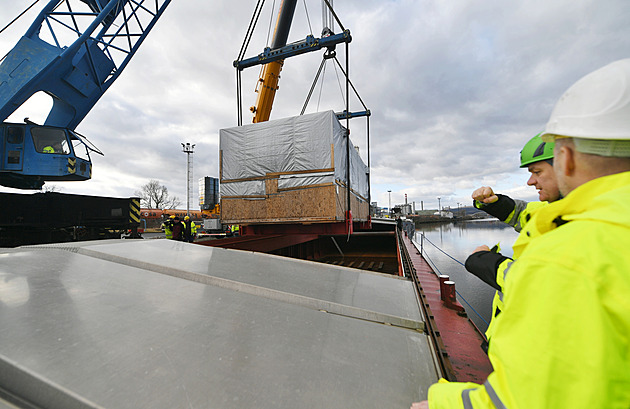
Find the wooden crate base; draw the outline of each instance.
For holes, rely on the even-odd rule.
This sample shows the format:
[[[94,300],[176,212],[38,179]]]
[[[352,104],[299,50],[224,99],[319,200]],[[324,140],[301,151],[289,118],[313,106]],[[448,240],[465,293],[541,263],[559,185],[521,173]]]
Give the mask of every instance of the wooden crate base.
[[[342,186],[330,184],[283,191],[277,191],[277,181],[274,188],[272,179],[267,186],[268,195],[261,197],[222,197],[221,202],[221,218],[223,223],[232,224],[283,223],[308,223],[337,222],[345,220],[346,202],[346,189]],[[369,213],[369,204],[351,194],[351,207],[353,219],[358,221],[367,220]]]

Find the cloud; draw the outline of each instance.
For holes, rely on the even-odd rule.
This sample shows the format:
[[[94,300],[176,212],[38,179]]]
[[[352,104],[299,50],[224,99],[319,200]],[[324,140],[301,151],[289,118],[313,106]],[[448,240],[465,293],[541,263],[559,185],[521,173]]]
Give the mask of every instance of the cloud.
[[[404,203],[404,198],[436,209],[439,196],[443,205],[469,204],[471,190],[484,184],[525,199],[536,200],[535,190],[524,185],[528,174],[517,167],[519,151],[527,140],[543,129],[553,106],[563,91],[584,74],[617,59],[626,58],[630,43],[630,9],[624,0],[544,1],[398,0],[349,0],[336,2],[336,9],[345,27],[351,30],[350,77],[372,114],[370,121],[370,151],[372,199],[387,207],[390,189],[392,204]],[[250,1],[214,2],[174,0],[116,83],[109,89],[77,129],[104,151],[105,157],[94,156],[94,178],[88,182],[59,184],[65,193],[130,195],[149,179],[157,179],[185,204],[186,194],[186,154],[181,151],[181,142],[195,143],[193,203],[196,209],[196,182],[201,176],[218,176],[218,129],[237,125],[236,74],[232,64],[240,49],[255,5]],[[271,118],[299,115],[321,61],[321,52],[286,59]],[[340,70],[328,61],[321,91],[317,87],[306,110],[343,109],[344,84],[339,82]],[[245,57],[259,54],[266,43],[274,12],[264,9]],[[243,121],[250,122],[248,107],[254,103],[259,68],[251,68],[242,72]],[[7,53],[37,14],[33,10],[0,36],[0,53]],[[312,33],[300,1],[288,41],[297,41]],[[368,144],[364,118],[351,122],[351,137],[367,162]],[[321,4],[307,1],[313,35],[320,36]],[[18,2],[10,2],[0,10],[0,25],[5,24],[21,11]],[[338,60],[345,66],[345,46],[337,46]],[[363,110],[353,96],[351,110]]]

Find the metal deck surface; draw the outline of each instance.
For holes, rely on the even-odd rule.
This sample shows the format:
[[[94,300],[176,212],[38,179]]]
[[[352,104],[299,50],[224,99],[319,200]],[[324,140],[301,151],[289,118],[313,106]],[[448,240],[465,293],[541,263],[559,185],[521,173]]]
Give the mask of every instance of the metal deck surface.
[[[330,408],[408,408],[412,402],[426,397],[427,387],[439,378],[427,335],[422,334],[423,322],[412,282],[398,277],[250,252],[208,247],[166,240],[117,240],[37,246],[0,250],[0,408],[9,407],[17,396],[40,408],[284,408],[307,407]]]

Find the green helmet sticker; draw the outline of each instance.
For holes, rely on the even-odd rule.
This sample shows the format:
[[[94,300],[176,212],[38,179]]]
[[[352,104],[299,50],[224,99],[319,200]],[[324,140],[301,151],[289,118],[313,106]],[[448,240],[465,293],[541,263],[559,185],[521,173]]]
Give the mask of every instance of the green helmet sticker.
[[[526,167],[533,163],[545,160],[553,159],[554,142],[543,142],[539,134],[530,139],[523,148],[520,153],[521,168]]]

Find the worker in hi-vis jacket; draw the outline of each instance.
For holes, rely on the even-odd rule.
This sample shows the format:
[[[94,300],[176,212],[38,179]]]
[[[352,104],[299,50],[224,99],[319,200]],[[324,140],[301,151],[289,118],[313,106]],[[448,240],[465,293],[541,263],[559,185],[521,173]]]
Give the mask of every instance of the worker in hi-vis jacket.
[[[539,134],[529,140],[520,152],[520,168],[527,168],[531,175],[527,182],[528,186],[534,186],[539,192],[539,202],[528,202],[517,200],[501,194],[495,194],[491,187],[482,187],[475,190],[472,194],[474,201],[474,206],[510,225],[519,233],[530,219],[534,211],[550,202],[554,202],[561,197],[553,168],[553,155],[554,143],[543,142]],[[496,290],[492,305],[492,314],[490,323],[486,332],[486,337],[489,343],[492,334],[494,318],[498,316],[503,308],[503,289],[505,273],[515,257],[511,258],[502,255],[497,247],[490,249],[486,244],[475,249],[474,253],[469,256],[465,264],[466,269],[491,286]],[[528,240],[527,234],[523,234],[518,240],[523,242]],[[487,342],[482,346],[487,350]]]
[[[196,237],[197,231],[197,227],[194,221],[188,215],[184,217],[183,226],[184,224],[183,240],[187,242],[191,242],[192,243]]]
[[[163,222],[161,226],[165,233],[166,239],[171,239],[173,238],[173,234],[172,227],[174,222],[175,216],[176,215],[171,215],[170,217]]]
[[[544,141],[555,141],[554,170],[563,199],[538,209],[524,228],[530,240],[521,247],[505,278],[503,312],[497,317],[488,354],[494,370],[483,384],[440,381],[429,388],[427,401],[412,404],[412,408],[507,408],[511,409],[586,408],[628,409],[630,405],[630,246],[630,58],[612,63],[585,76],[570,87],[555,105],[542,137]]]

